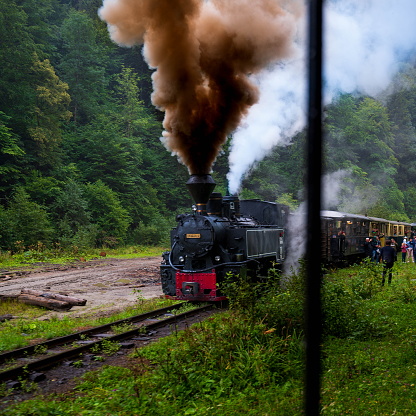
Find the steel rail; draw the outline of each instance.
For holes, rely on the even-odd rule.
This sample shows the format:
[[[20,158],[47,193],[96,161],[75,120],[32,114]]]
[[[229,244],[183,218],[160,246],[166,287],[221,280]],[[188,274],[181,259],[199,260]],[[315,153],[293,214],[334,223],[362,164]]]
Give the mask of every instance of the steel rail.
[[[117,334],[101,339],[73,348],[49,356],[29,363],[0,372],[0,380],[13,380],[35,371],[50,368],[67,359],[78,355],[100,344],[104,341],[108,341],[115,342],[125,340],[140,335],[143,330],[150,331],[168,325],[176,324],[185,319],[205,311],[212,309],[214,305],[207,305],[202,307],[163,319],[159,321],[148,324]],[[149,313],[143,315],[149,315],[144,320],[163,314],[159,308],[159,314],[151,316]],[[115,326],[115,322],[109,325],[104,326]],[[100,328],[102,331],[102,326],[93,329]],[[167,309],[172,310],[172,306]]]
[[[91,328],[73,333],[68,335],[44,341],[28,346],[5,352],[0,354],[0,364],[7,362],[7,361],[35,353],[36,349],[43,347],[49,348],[69,343],[81,339],[86,336],[110,330],[111,327],[127,323],[139,322],[142,320],[149,319],[161,315],[170,311],[178,309],[183,306],[186,302],[182,302],[177,304],[141,314],[115,321],[114,322]]]

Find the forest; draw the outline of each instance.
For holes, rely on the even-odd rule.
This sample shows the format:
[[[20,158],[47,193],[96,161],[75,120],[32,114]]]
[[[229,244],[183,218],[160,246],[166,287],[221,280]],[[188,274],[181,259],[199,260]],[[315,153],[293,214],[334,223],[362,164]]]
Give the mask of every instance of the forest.
[[[192,202],[185,186],[189,172],[161,143],[163,113],[151,105],[152,73],[144,59],[140,47],[122,48],[110,41],[106,24],[97,15],[103,0],[0,0],[0,55],[2,66],[0,77],[0,250],[14,252],[38,245],[66,247],[114,247],[126,244],[160,244],[166,241],[176,213],[189,210]],[[326,208],[409,222],[416,222],[416,66],[414,61],[399,72],[389,88],[377,99],[356,94],[340,94],[325,110],[325,170],[330,186],[328,194],[335,193],[334,182],[340,188],[336,198],[326,198]],[[243,180],[241,195],[286,203],[295,209],[303,199],[305,132],[301,131],[285,146],[278,146],[262,161],[254,166]],[[230,137],[214,166],[213,176],[220,192],[226,193]]]

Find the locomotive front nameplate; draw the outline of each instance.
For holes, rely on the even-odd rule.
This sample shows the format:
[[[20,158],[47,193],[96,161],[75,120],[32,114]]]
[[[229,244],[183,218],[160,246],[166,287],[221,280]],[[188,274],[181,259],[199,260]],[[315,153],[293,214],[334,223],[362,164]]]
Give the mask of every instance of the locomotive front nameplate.
[[[201,235],[199,234],[186,234],[186,238],[199,239],[201,238]]]

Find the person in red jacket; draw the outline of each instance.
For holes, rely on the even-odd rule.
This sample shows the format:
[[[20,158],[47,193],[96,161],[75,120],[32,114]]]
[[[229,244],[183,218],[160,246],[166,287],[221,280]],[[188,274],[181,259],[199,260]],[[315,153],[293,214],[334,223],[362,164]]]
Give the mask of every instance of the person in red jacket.
[[[386,240],[385,244],[386,244],[382,249],[381,247],[380,256],[380,262],[383,262],[384,266],[383,270],[382,285],[384,285],[385,281],[385,276],[387,272],[389,273],[388,278],[388,284],[390,284],[392,279],[392,268],[396,259],[396,250],[392,247],[391,246],[391,240]]]
[[[405,242],[403,242],[401,246],[402,259],[402,263],[405,263],[406,262],[407,246]]]

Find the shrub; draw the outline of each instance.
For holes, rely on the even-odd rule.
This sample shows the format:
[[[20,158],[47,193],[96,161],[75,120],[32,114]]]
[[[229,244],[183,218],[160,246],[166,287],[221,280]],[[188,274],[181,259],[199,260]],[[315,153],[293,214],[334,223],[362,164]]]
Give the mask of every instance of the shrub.
[[[37,245],[38,241],[45,244],[49,242],[54,232],[54,230],[51,224],[47,210],[39,204],[31,201],[29,196],[22,188],[18,188],[14,196],[7,209],[2,209],[0,213],[0,218],[3,224],[0,231],[1,237],[1,243],[2,248],[12,250],[15,242],[20,241],[22,246]]]
[[[357,329],[358,321],[357,311],[359,307],[359,303],[358,296],[349,291],[339,282],[338,282],[329,278],[324,281],[322,297],[324,328],[324,334],[344,338],[351,335]]]
[[[305,270],[303,264],[298,273],[293,273],[288,276],[282,276],[273,269],[269,271],[269,278],[266,283],[266,289],[262,297],[257,300],[256,312],[259,319],[263,319],[270,326],[275,328],[280,333],[302,333],[304,322],[303,312],[304,308],[305,282]]]
[[[99,179],[96,183],[85,185],[85,197],[88,202],[88,209],[92,223],[97,225],[99,232],[96,243],[98,246],[102,246],[107,238],[112,237],[121,242],[125,237],[131,220],[127,210],[123,208],[122,204],[116,193],[112,190]]]

